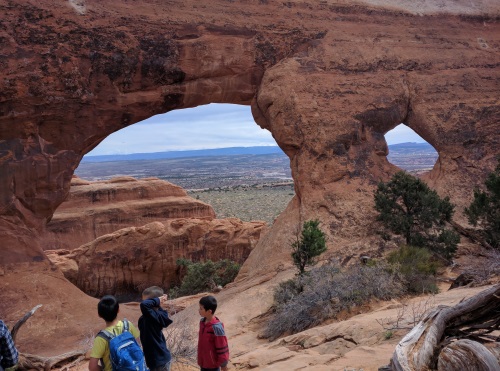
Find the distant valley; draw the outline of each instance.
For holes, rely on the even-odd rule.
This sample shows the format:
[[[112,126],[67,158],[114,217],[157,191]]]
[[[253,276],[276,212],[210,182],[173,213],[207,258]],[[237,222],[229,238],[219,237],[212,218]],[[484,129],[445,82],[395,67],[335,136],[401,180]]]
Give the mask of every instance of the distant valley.
[[[245,185],[249,186],[263,184],[288,183],[292,181],[289,160],[278,146],[262,146],[260,147],[237,147],[212,149],[119,155],[89,156],[85,157],[76,171],[76,175],[87,180],[105,180],[119,176],[131,176],[136,178],[155,177],[166,180],[191,190],[199,189],[222,188]],[[388,158],[390,162],[403,169],[412,172],[420,172],[430,170],[436,161],[438,156],[433,147],[427,143],[402,143],[388,146],[390,151]]]

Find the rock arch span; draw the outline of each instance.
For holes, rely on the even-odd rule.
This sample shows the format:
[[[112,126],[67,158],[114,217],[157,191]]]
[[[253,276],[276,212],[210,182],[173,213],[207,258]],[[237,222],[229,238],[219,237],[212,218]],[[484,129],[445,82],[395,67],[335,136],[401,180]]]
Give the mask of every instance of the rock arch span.
[[[329,232],[331,250],[341,250],[353,240],[371,236],[372,188],[380,179],[387,179],[395,170],[387,161],[384,134],[403,121],[437,149],[441,157],[427,179],[432,186],[461,205],[470,197],[470,191],[493,169],[499,149],[500,87],[500,6],[495,2],[441,1],[442,8],[396,0],[383,2],[371,0],[348,4],[343,1],[201,0],[142,1],[138,2],[85,0],[77,10],[67,2],[51,0],[27,1],[1,0],[0,113],[0,256],[6,277],[17,266],[41,271],[50,269],[38,242],[43,236],[44,226],[68,193],[71,177],[82,156],[112,132],[158,113],[214,102],[249,104],[258,125],[269,130],[290,159],[297,195],[251,255],[241,275],[241,279],[274,270],[285,256],[288,237],[302,220],[318,217]]]

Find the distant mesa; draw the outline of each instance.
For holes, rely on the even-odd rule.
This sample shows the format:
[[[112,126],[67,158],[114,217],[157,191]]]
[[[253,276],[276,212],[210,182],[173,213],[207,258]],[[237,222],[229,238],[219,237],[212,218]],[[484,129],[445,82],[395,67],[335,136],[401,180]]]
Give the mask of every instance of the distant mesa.
[[[196,157],[219,156],[242,155],[257,155],[283,153],[279,146],[254,146],[252,147],[233,147],[210,149],[191,150],[179,151],[172,151],[148,153],[140,153],[108,155],[85,156],[82,160],[82,163],[95,162],[127,161],[142,160],[167,159],[174,158]]]
[[[279,146],[254,146],[250,147],[233,147],[209,149],[189,150],[172,151],[145,153],[116,154],[110,155],[88,155],[83,157],[81,163],[105,162],[124,161],[149,160],[177,158],[199,157],[218,156],[245,155],[260,155],[281,153],[286,156]],[[433,148],[429,143],[425,142],[420,143],[414,142],[405,142],[401,143],[388,145],[389,150],[399,149],[404,150],[410,150],[415,148],[422,149]]]
[[[60,206],[46,227],[47,233],[43,246],[44,250],[63,249],[71,250],[106,234],[112,233],[120,229],[135,226],[140,226],[155,221],[164,221],[176,218],[193,218],[210,220],[215,219],[216,215],[212,207],[201,201],[188,196],[184,189],[169,182],[155,178],[145,178],[140,180],[130,177],[119,177],[104,181],[90,182],[74,176],[68,197]]]

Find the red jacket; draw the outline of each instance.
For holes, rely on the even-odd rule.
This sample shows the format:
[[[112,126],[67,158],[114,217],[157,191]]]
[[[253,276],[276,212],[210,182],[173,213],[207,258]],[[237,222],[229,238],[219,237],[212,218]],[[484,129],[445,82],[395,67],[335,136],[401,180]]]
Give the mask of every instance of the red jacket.
[[[202,318],[200,322],[200,326],[198,342],[198,365],[203,368],[217,368],[227,365],[229,358],[229,351],[227,339],[225,333],[223,324],[215,315],[210,322],[206,322],[206,318]]]

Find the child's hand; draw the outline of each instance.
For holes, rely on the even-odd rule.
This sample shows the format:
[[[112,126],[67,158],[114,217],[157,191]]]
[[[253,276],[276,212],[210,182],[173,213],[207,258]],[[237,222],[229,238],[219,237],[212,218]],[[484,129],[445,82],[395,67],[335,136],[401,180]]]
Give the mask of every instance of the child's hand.
[[[168,300],[168,296],[169,295],[165,294],[163,295],[159,298],[160,302],[160,306],[165,306]]]

